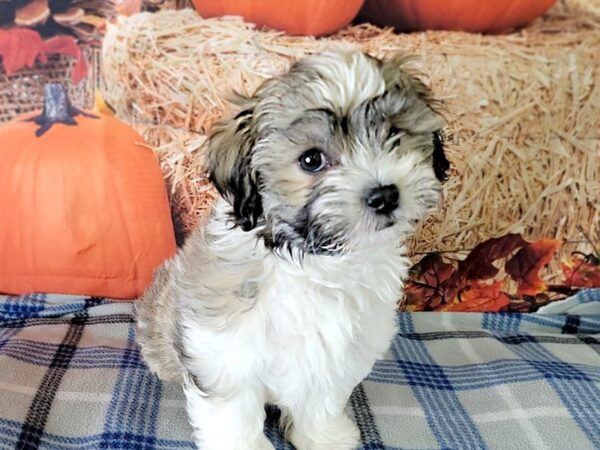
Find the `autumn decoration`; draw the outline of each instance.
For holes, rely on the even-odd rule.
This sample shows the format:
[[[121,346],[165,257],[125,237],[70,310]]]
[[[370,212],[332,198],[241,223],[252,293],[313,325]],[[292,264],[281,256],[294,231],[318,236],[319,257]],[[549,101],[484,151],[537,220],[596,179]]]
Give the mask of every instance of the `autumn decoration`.
[[[485,241],[473,248],[464,259],[451,258],[437,252],[428,253],[411,269],[410,277],[406,284],[404,309],[410,311],[427,311],[494,312],[507,311],[532,312],[550,302],[563,299],[578,292],[581,288],[600,288],[600,254],[596,248],[589,254],[574,253],[562,263],[562,281],[556,284],[547,284],[540,276],[542,268],[554,258],[557,251],[563,245],[562,241],[546,239],[530,242],[526,240],[519,234],[509,234]]]
[[[193,0],[193,4],[201,16],[207,18],[219,16],[241,16],[247,21],[263,26],[280,30],[292,35],[323,35],[332,34],[350,23],[354,19],[365,0],[217,0]]]
[[[0,293],[17,294],[40,292],[75,294],[130,300],[140,295],[149,283],[157,266],[176,251],[168,199],[162,174],[155,155],[133,129],[114,117],[81,110],[71,105],[64,87],[59,84],[48,84],[45,88],[44,110],[18,117],[0,127],[0,215],[0,240],[3,244],[0,256]]]
[[[91,41],[99,38],[103,32],[107,19],[115,15],[114,0],[2,0],[0,10],[0,27],[5,29],[17,27],[30,29],[39,33],[44,39],[60,35],[71,36],[82,41]]]
[[[71,36],[56,36],[44,40],[37,31],[25,28],[12,28],[4,30],[0,28],[0,56],[7,75],[11,75],[25,67],[32,67],[36,61],[46,63],[51,55],[64,55],[74,58],[75,62],[71,76],[73,83],[77,84],[87,75],[88,66],[81,49],[76,40]]]
[[[72,82],[77,84],[87,75],[88,67],[81,48],[81,43],[93,43],[99,40],[104,30],[107,18],[116,14],[113,1],[95,0],[4,0],[0,9],[0,59],[5,72],[9,77],[25,67],[32,68],[36,62],[46,64],[50,56],[61,55],[73,58],[75,61],[71,75]]]
[[[366,0],[363,8],[360,13],[360,19],[381,26],[392,26],[401,31],[435,30],[450,30],[491,33],[500,33],[525,25],[546,12],[557,0],[496,0],[492,1],[470,0]]]

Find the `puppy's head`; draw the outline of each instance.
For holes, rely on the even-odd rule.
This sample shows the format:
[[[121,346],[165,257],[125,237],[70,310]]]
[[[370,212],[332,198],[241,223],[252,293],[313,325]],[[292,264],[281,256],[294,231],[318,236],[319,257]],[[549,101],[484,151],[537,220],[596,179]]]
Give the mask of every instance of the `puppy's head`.
[[[404,69],[402,58],[384,62],[357,52],[323,53],[298,61],[286,74],[265,82],[251,98],[238,98],[241,110],[235,117],[217,125],[209,141],[208,158],[211,179],[221,193],[232,205],[236,223],[247,232],[258,225],[266,244],[274,248],[294,248],[311,253],[344,253],[367,242],[395,238],[410,231],[415,222],[437,205],[449,165],[444,153],[442,132],[444,121],[434,108],[428,88]]]

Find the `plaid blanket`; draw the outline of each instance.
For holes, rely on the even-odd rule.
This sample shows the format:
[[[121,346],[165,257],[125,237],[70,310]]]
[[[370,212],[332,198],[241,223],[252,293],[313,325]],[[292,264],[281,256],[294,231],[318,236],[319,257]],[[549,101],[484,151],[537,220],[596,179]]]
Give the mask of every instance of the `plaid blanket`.
[[[360,427],[364,449],[600,449],[600,315],[580,316],[497,314],[418,313],[399,315],[400,331],[385,359],[377,363],[371,375],[354,391],[347,408]],[[17,298],[0,297],[0,449],[192,449],[182,393],[177,386],[163,384],[147,370],[138,352],[130,303],[114,303],[106,300],[59,296],[34,295]],[[266,433],[278,449],[290,449],[276,428],[277,410],[269,407]]]

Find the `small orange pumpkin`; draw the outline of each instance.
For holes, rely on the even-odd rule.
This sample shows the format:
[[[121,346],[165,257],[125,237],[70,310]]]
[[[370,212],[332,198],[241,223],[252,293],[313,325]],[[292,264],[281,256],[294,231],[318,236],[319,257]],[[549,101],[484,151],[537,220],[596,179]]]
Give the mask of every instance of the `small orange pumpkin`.
[[[127,125],[113,117],[87,113],[71,106],[63,85],[50,84],[45,87],[45,104],[43,112],[24,115],[0,127],[0,292],[11,294],[34,292],[47,292],[129,299],[140,296],[151,280],[155,268],[164,260],[174,254],[176,248],[167,195],[161,171],[154,153],[141,145],[143,139]]]
[[[135,14],[140,12],[142,7],[142,0],[113,0],[114,7],[117,13],[121,15],[128,16]]]
[[[401,31],[432,30],[432,29],[459,30],[473,32],[498,33],[525,25],[537,17],[543,15],[557,0],[381,0],[366,0],[359,16],[361,20],[380,26],[392,26]]]
[[[256,24],[284,31],[293,35],[324,35],[333,33],[344,27],[354,19],[365,0],[193,0],[194,6],[202,17],[207,18],[229,15],[242,16],[245,20]]]

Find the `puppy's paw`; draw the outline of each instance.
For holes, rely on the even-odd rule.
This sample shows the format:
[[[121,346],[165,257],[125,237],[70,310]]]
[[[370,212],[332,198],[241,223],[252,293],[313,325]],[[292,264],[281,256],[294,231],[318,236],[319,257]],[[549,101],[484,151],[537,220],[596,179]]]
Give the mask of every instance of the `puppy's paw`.
[[[341,415],[321,424],[317,424],[313,427],[301,428],[293,426],[291,431],[290,438],[297,450],[353,450],[357,448],[360,442],[360,433],[356,425],[345,415]]]

